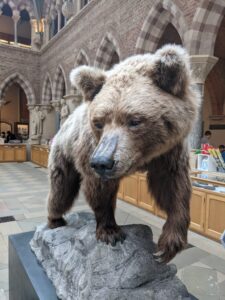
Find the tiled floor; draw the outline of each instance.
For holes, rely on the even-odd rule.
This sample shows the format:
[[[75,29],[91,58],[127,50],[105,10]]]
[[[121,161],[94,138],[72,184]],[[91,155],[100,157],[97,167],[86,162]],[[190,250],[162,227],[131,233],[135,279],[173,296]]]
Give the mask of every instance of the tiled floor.
[[[46,221],[46,201],[48,190],[47,170],[36,166],[28,162],[26,163],[10,163],[0,164],[0,218],[6,216],[14,216],[15,221],[0,223],[0,300],[8,299],[8,254],[7,250],[8,242],[8,235],[16,233],[34,230],[35,226]],[[208,300],[225,300],[225,249],[219,244],[192,232],[189,232],[189,242],[191,246],[176,257],[172,262],[176,264],[178,271],[177,275],[182,280],[189,290],[197,299]],[[157,241],[159,235],[164,221],[157,217],[143,210],[137,208],[122,201],[118,201],[116,215],[117,223],[124,224],[140,223],[150,225],[154,235],[154,240]],[[81,194],[73,210],[90,210]]]

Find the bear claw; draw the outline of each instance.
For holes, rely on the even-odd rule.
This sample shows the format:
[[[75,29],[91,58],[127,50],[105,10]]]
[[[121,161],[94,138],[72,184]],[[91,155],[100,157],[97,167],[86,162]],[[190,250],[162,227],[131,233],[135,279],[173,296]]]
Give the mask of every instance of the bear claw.
[[[48,219],[48,226],[51,230],[52,229],[59,227],[66,226],[67,224],[67,223],[64,218],[53,219],[49,218]]]
[[[111,246],[115,246],[117,242],[119,242],[123,243],[126,237],[125,233],[119,228],[115,227],[116,228],[98,228],[96,231],[96,236],[97,240],[99,240],[107,244],[111,244]]]

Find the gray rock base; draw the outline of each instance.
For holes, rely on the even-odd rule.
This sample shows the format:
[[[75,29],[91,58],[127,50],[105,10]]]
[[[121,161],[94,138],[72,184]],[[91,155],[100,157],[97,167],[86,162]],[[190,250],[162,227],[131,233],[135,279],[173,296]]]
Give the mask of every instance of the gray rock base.
[[[39,261],[56,288],[56,292],[59,298],[67,300],[73,299],[86,300],[117,300],[134,299],[145,300],[149,299],[160,300],[191,299],[186,288],[183,284],[175,275],[177,270],[175,265],[161,265],[154,261],[152,254],[155,252],[155,246],[152,239],[152,231],[148,226],[142,225],[132,225],[122,226],[123,230],[126,234],[126,239],[123,244],[119,243],[114,247],[97,241],[95,235],[96,224],[94,216],[90,213],[81,212],[83,213],[72,214],[67,216],[68,226],[58,228],[51,230],[45,225],[40,225],[37,229],[30,243],[31,247]]]

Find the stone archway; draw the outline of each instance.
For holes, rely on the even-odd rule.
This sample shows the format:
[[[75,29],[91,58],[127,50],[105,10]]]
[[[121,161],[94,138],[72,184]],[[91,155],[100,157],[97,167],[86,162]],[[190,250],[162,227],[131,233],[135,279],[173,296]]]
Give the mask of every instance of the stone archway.
[[[62,67],[60,66],[58,66],[57,69],[54,79],[53,86],[53,90],[52,97],[53,101],[60,101],[62,98],[66,93],[66,81],[65,72],[64,72]]]
[[[120,50],[118,46],[118,44],[114,37],[109,33],[107,33],[105,37],[102,40],[99,48],[97,52],[95,62],[95,66],[104,69],[109,69],[115,64],[119,62],[120,60],[121,55],[120,54]]]
[[[84,50],[82,49],[81,49],[77,56],[75,64],[75,66],[86,65],[90,65],[90,60],[88,56]]]
[[[4,101],[5,94],[10,86],[14,83],[18,83],[22,88],[24,91],[26,95],[28,104],[34,104],[35,102],[35,98],[33,90],[29,81],[22,75],[18,73],[14,73],[6,78],[2,83],[0,86],[0,100],[3,101]]]
[[[164,45],[169,44],[173,44],[182,45],[182,41],[178,32],[175,28],[171,23],[168,23],[168,24],[165,29],[158,43],[157,48],[158,49],[162,47]]]
[[[178,33],[182,41],[182,44],[186,45],[186,33],[188,29],[188,26],[184,17],[180,10],[172,1],[168,0],[163,0],[154,5],[149,12],[145,20],[136,44],[136,53],[154,52],[156,50],[159,43],[160,39],[168,24],[171,23]]]
[[[213,55],[218,30],[225,14],[225,6],[223,0],[205,0],[201,2],[201,6],[197,8],[190,31],[189,36],[189,47],[190,54],[194,55],[205,54],[209,55]]]
[[[42,104],[46,104],[49,105],[52,99],[52,85],[51,80],[49,74],[46,74],[42,90],[42,101],[41,99]]]

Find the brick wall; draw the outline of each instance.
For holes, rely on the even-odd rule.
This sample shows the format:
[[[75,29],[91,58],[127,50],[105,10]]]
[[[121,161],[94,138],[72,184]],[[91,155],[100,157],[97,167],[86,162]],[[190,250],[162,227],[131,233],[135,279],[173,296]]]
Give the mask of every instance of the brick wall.
[[[0,44],[0,86],[2,81],[11,75],[15,73],[19,73],[30,82],[32,87],[34,91],[36,102],[38,103],[40,99],[40,54],[29,49],[24,49],[10,45],[4,45]]]
[[[70,84],[68,80],[69,73],[75,64],[76,57],[81,49],[85,49],[93,66],[98,48],[105,34],[109,32],[114,36],[119,46],[121,54],[120,60],[135,53],[135,46],[143,25],[144,21],[153,5],[157,2],[153,0],[122,0],[124,1],[116,0],[112,1],[104,0],[92,0],[73,20],[56,35],[42,51],[40,60],[41,68],[41,87],[43,86],[43,82],[46,72],[49,72],[52,82],[54,82],[54,76],[59,62],[64,69],[66,76],[67,95],[70,90]],[[199,1],[195,0],[185,1],[187,0],[178,0],[174,1],[187,18],[186,22],[190,24]]]
[[[95,60],[97,51],[104,36],[108,32],[114,37],[117,42],[121,55],[120,60],[135,53],[135,46],[145,20],[153,5],[159,2],[155,0],[93,0],[86,6],[44,47],[40,53],[35,52],[28,49],[22,49],[11,46],[4,45],[0,45],[0,82],[13,72],[18,71],[30,81],[35,93],[36,102],[40,104],[44,79],[47,72],[49,73],[53,84],[57,67],[60,63],[65,73],[66,77],[66,93],[70,94],[70,84],[68,78],[69,74],[75,63],[77,55],[82,48],[88,55],[92,66]],[[188,27],[187,30],[191,27],[194,15],[197,8],[202,2],[198,0],[173,0],[183,15]],[[154,25],[151,30],[155,30]]]

